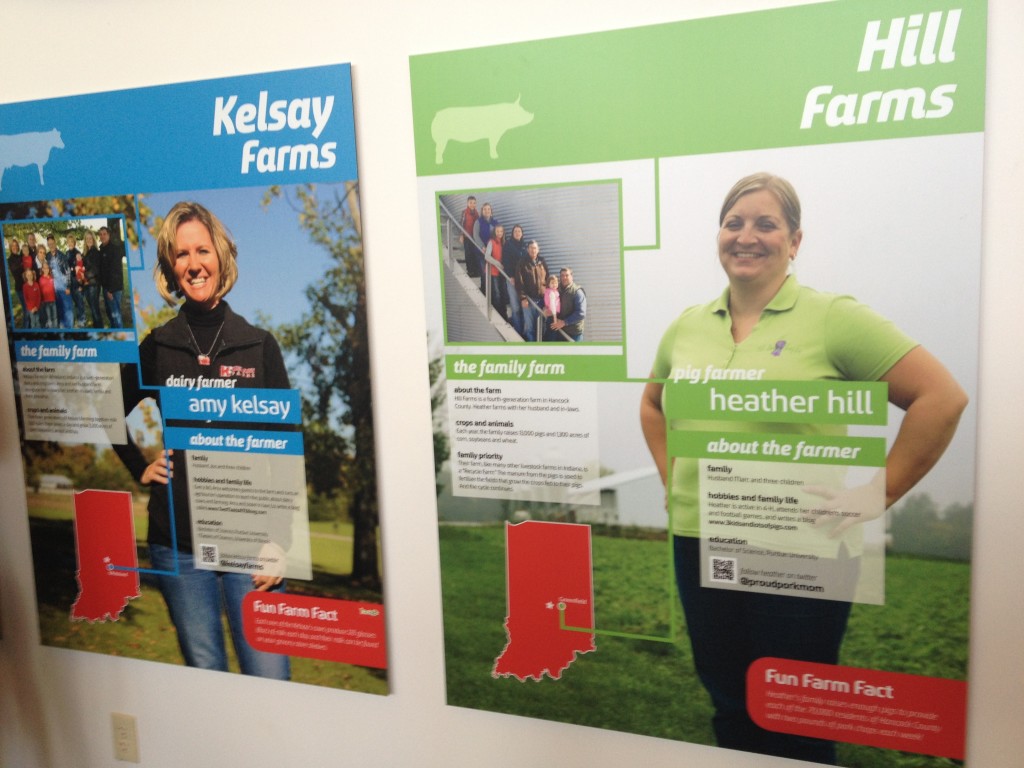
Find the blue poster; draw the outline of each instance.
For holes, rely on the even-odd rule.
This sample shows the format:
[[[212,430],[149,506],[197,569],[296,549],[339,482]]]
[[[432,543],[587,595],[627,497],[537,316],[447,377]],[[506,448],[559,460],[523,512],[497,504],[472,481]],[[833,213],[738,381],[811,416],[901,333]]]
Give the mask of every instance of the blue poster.
[[[2,282],[35,567],[41,640],[46,645],[382,694],[388,691],[365,292],[350,66],[345,64],[0,105],[0,234],[5,259]]]

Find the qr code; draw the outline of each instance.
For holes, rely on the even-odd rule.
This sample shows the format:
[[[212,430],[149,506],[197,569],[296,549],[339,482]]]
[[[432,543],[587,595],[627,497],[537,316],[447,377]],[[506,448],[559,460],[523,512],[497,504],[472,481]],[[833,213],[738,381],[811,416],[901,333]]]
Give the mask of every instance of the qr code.
[[[733,583],[737,583],[737,579],[736,570],[737,560],[733,558],[729,558],[711,557],[711,581]]]
[[[201,563],[215,565],[219,564],[219,555],[217,545],[213,545],[203,544],[200,549],[200,557]]]

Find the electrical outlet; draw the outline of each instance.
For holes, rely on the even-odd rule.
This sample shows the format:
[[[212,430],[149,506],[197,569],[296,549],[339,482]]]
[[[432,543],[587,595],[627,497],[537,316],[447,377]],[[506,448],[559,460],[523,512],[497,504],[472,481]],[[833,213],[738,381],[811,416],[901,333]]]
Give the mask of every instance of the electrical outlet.
[[[128,762],[140,763],[138,743],[136,718],[132,715],[116,712],[111,714],[113,733],[115,759]]]

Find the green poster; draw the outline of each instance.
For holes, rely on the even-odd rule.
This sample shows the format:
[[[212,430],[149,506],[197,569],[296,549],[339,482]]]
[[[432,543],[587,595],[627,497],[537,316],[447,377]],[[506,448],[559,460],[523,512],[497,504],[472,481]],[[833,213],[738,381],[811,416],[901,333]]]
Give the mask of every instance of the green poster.
[[[448,704],[841,765],[939,766],[964,757],[971,526],[974,490],[986,14],[984,2],[894,7],[892,3],[844,1],[411,57],[410,66],[434,413]]]

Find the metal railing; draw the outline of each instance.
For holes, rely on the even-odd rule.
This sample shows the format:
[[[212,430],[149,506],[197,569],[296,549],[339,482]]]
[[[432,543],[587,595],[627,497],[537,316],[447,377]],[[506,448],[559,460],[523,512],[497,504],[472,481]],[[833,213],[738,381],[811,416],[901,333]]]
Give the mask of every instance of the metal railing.
[[[456,219],[455,214],[447,208],[443,202],[438,200],[443,219],[443,244],[449,268],[455,270],[458,262],[454,255],[455,232],[460,233],[463,239],[463,251],[468,261],[469,255],[466,240],[474,243],[474,247],[480,248],[473,239],[472,233],[466,231]],[[501,277],[515,285],[515,280],[505,272],[503,263],[490,257],[492,249],[490,241],[483,252],[483,269],[486,273],[484,281],[487,320],[492,322],[495,311],[491,298],[492,282],[488,265],[497,269]],[[524,297],[537,312],[534,336],[536,342],[543,342],[545,311],[531,296]],[[574,342],[575,340],[561,329],[556,329],[565,341]],[[522,311],[521,302],[517,291],[513,291],[516,295],[516,305],[512,311]],[[511,295],[509,301],[510,305],[512,301]],[[469,276],[468,269],[465,273]]]

